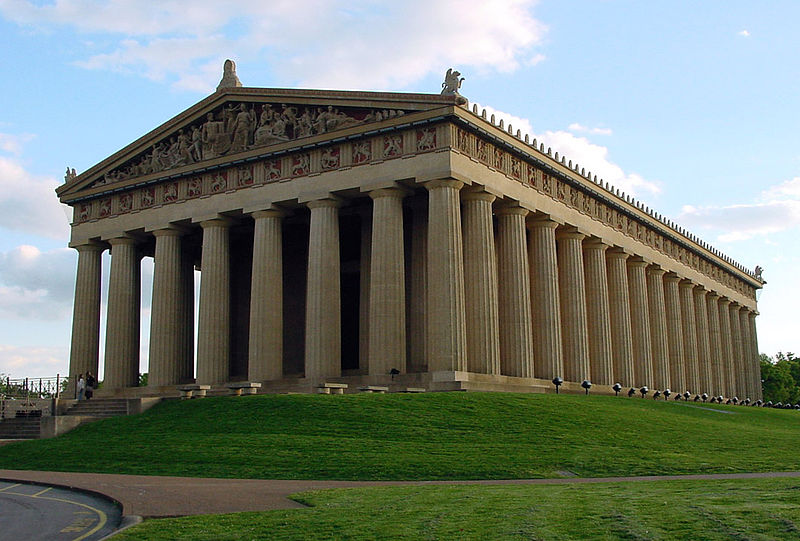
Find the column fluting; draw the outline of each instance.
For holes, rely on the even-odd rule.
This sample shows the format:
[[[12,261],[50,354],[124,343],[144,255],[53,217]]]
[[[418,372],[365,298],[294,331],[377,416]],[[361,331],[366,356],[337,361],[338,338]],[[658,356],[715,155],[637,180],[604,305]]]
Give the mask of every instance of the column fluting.
[[[255,222],[254,233],[250,309],[248,361],[248,379],[254,382],[279,379],[283,376],[283,269],[282,226],[283,212],[276,209],[267,209],[252,213]]]
[[[628,259],[627,266],[630,303],[632,338],[634,362],[634,376],[637,387],[646,386],[654,388],[652,351],[647,291],[646,268],[648,263],[640,257],[633,257]]]
[[[459,180],[441,179],[426,184],[429,194],[428,247],[427,266],[428,270],[427,299],[428,312],[426,340],[426,354],[429,371],[465,371],[467,366],[465,298],[463,259],[463,244],[459,192],[463,185]]]
[[[428,365],[426,355],[427,313],[427,259],[428,211],[426,200],[421,197],[416,197],[411,200],[411,246],[409,288],[408,293],[409,297],[408,330],[407,336],[408,348],[407,364],[409,372],[426,372]]]
[[[669,359],[669,349],[663,279],[665,271],[659,267],[651,266],[647,270],[647,290],[651,337],[651,345],[653,372],[653,385],[655,389],[664,390],[671,386]]]
[[[751,333],[750,335],[749,320],[747,315],[748,309],[742,306],[739,311],[740,330],[742,345],[742,355],[743,359],[742,366],[743,369],[741,374],[744,379],[742,386],[745,390],[745,396],[741,398],[750,398],[754,401],[755,389],[753,384],[754,368],[752,360],[752,347],[750,343]]]
[[[531,296],[534,343],[534,365],[536,377],[549,380],[565,376],[563,358],[557,255],[555,232],[558,223],[543,215],[536,215],[530,222],[529,249],[528,253],[531,276]]]
[[[502,374],[506,375],[530,378],[534,377],[533,326],[531,313],[530,272],[527,244],[525,218],[528,213],[526,209],[512,205],[497,207],[496,214],[498,218],[498,258],[500,302],[500,349]]]
[[[341,376],[341,321],[339,223],[338,215],[339,201],[332,199],[322,199],[308,202],[307,206],[310,210],[309,253],[308,257],[305,336],[305,377],[313,381]]]
[[[561,321],[565,323],[562,332],[565,374],[564,379],[568,381],[579,382],[590,377],[588,337],[582,243],[585,235],[571,228],[563,230],[557,234],[558,247],[559,293],[561,304]]]
[[[467,365],[470,372],[493,374],[501,374],[501,350],[502,340],[499,321],[503,314],[499,309],[498,295],[504,295],[503,287],[498,293],[498,265],[500,273],[504,271],[502,262],[503,252],[502,238],[498,240],[498,250],[495,249],[492,215],[492,206],[495,196],[478,188],[461,190],[463,219],[464,265],[467,341]],[[498,254],[501,260],[498,264]],[[504,275],[500,274],[502,281]]]
[[[222,217],[201,222],[203,233],[202,246],[200,291],[198,323],[197,368],[197,384],[222,384],[228,380],[230,372],[230,346],[231,298],[229,230],[231,221]]]
[[[730,300],[721,296],[718,302],[720,329],[720,336],[722,347],[722,352],[721,367],[725,383],[725,392],[724,396],[731,398],[736,395],[736,381],[735,377],[736,373],[735,367],[733,339],[730,318]]]
[[[138,383],[140,333],[141,273],[140,256],[133,238],[122,237],[109,240],[112,256],[109,283],[106,334],[104,389],[115,389],[134,386]]]
[[[402,374],[406,372],[405,268],[404,263],[403,213],[402,202],[405,192],[397,188],[388,188],[370,191],[369,194],[373,201],[373,208],[369,302],[369,375],[388,375],[392,369],[398,369]]]
[[[609,290],[610,316],[614,373],[614,380],[625,386],[635,386],[632,334],[627,267],[626,261],[629,255],[619,249],[613,248],[606,251],[608,284]]]
[[[761,370],[760,353],[758,348],[756,322],[757,313],[753,311],[749,311],[749,328],[751,335],[751,343],[754,366],[753,381],[755,392],[755,396],[750,398],[754,400],[763,400],[763,390],[761,376]]]
[[[89,370],[97,378],[99,365],[101,294],[101,279],[102,261],[101,256],[105,247],[99,244],[90,243],[76,246],[78,257],[74,298],[69,372],[70,384],[68,393],[71,398],[75,393],[75,384],[78,374],[85,374]]]
[[[712,385],[711,394],[714,396],[726,396],[726,387],[725,374],[722,364],[722,360],[725,355],[721,338],[719,314],[719,295],[710,291],[706,299],[709,334],[709,344],[711,367],[711,381]]]
[[[683,345],[685,364],[686,384],[687,390],[693,393],[700,393],[696,326],[695,313],[694,298],[692,293],[694,286],[689,280],[682,280],[679,284]]]
[[[685,371],[681,308],[679,288],[680,277],[673,273],[667,273],[664,277],[664,286],[665,308],[669,349],[670,373],[670,382],[674,392],[684,392],[687,388],[687,383]]]
[[[185,301],[184,281],[182,273],[182,240],[183,231],[177,228],[169,227],[153,231],[155,242],[154,267],[151,312],[151,324],[149,350],[149,363],[148,386],[179,385],[184,374],[183,368],[186,345],[184,333],[185,322],[183,321]]]
[[[697,341],[698,366],[699,370],[699,385],[696,392],[711,394],[713,390],[710,342],[710,336],[706,296],[708,292],[701,286],[696,286],[693,292],[694,298]]]
[[[608,245],[595,238],[586,240],[583,244],[588,329],[589,337],[591,380],[594,384],[603,385],[613,385],[613,357],[610,318],[609,296],[606,257],[606,252]]]
[[[733,355],[732,362],[730,367],[733,373],[733,388],[735,392],[734,396],[744,400],[747,389],[744,386],[744,368],[742,342],[739,315],[739,307],[738,303],[732,302],[729,306],[728,315],[730,322],[732,350]]]

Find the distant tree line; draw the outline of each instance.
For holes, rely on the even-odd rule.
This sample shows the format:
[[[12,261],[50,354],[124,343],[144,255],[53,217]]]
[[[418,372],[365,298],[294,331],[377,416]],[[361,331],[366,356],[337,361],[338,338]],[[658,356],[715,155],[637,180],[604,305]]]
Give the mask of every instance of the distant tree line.
[[[800,357],[796,357],[792,352],[778,352],[773,358],[761,353],[761,375],[764,401],[779,402],[797,404],[800,400]]]

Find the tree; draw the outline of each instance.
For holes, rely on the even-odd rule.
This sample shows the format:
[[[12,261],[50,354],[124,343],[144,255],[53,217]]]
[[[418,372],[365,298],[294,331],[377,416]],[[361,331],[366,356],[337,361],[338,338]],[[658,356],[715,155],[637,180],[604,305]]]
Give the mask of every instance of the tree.
[[[761,375],[764,399],[766,401],[789,403],[800,403],[800,358],[795,357],[792,352],[778,352],[774,359],[762,354],[761,359]]]

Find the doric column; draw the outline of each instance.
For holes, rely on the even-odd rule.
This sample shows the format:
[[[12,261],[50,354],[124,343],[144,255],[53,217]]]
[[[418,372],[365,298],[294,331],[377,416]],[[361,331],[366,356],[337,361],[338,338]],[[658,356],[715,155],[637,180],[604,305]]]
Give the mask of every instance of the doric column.
[[[666,271],[656,266],[650,266],[647,270],[647,290],[651,337],[651,346],[653,370],[653,387],[660,390],[669,389],[671,384],[669,358],[669,349],[663,278]]]
[[[518,206],[501,206],[496,211],[498,218],[498,256],[500,303],[500,347],[502,375],[534,378],[534,362],[530,286],[530,274],[527,245],[525,218],[529,211]]]
[[[70,388],[68,392],[68,397],[75,397],[75,384],[78,375],[90,371],[97,378],[99,364],[101,272],[101,255],[105,248],[101,244],[88,243],[74,246],[78,253],[78,258],[74,299],[69,373]]]
[[[529,264],[531,275],[531,296],[534,342],[534,364],[536,377],[549,380],[555,377],[564,377],[560,306],[555,231],[558,224],[545,215],[537,215],[530,222],[529,251]]]
[[[359,369],[368,370],[369,362],[369,318],[371,275],[372,213],[372,209],[368,208],[360,210],[360,258],[359,281]]]
[[[121,237],[109,240],[112,256],[109,283],[107,316],[105,362],[104,388],[113,389],[136,386],[138,382],[140,326],[141,280],[140,256],[137,252],[135,240],[129,237]]]
[[[735,378],[736,372],[734,358],[734,350],[730,319],[730,300],[722,297],[719,298],[718,305],[720,328],[721,351],[722,355],[721,364],[721,369],[725,383],[725,389],[724,396],[728,397],[732,397],[736,395],[736,382]]]
[[[756,390],[753,383],[753,375],[754,368],[752,360],[752,347],[750,343],[751,336],[748,313],[747,307],[741,307],[739,311],[740,330],[742,345],[742,355],[743,359],[741,375],[744,379],[741,386],[745,391],[745,396],[740,398],[750,398],[754,400]]]
[[[222,217],[201,222],[203,232],[201,266],[201,273],[198,326],[197,367],[197,384],[215,384],[227,382],[230,372],[230,345],[231,299],[229,230],[231,221]]]
[[[587,316],[590,354],[591,382],[600,385],[613,385],[613,358],[610,319],[609,296],[605,254],[608,247],[599,238],[587,239],[583,244],[583,249],[586,292]]]
[[[654,387],[650,327],[647,293],[646,268],[648,263],[640,257],[633,257],[628,259],[628,278],[630,303],[632,338],[634,361],[634,375],[637,386],[645,386]]]
[[[153,231],[155,239],[155,248],[150,330],[148,386],[178,385],[186,375],[184,369],[186,349],[184,311],[185,297],[190,292],[184,291],[185,281],[182,271],[182,245],[181,238],[184,233],[180,228],[167,227]]]
[[[754,365],[753,380],[755,395],[750,397],[753,400],[763,399],[763,392],[761,378],[761,369],[760,356],[757,339],[756,320],[757,313],[754,311],[750,311],[748,315],[749,317],[749,327],[751,339],[750,342],[752,349],[752,356]]]
[[[722,362],[725,354],[721,337],[719,314],[719,295],[713,292],[709,292],[706,300],[708,325],[709,331],[709,348],[711,364],[711,384],[712,386],[710,394],[714,396],[721,395],[726,395],[726,389],[725,374]]]
[[[694,286],[689,280],[682,280],[679,284],[683,344],[685,364],[686,384],[687,389],[693,393],[700,393],[697,345],[694,299],[692,293]]]
[[[181,275],[183,279],[184,297],[184,302],[181,319],[184,323],[182,334],[184,345],[184,353],[182,357],[181,373],[180,382],[189,382],[194,381],[195,355],[195,255],[183,245],[181,263]]]
[[[464,261],[468,371],[491,374],[501,374],[501,349],[502,339],[500,335],[498,304],[498,262],[495,246],[492,217],[492,206],[495,196],[479,189],[462,189]],[[499,252],[501,259],[499,265],[500,273],[504,272],[503,261],[503,241],[501,236],[499,240]],[[520,219],[522,223],[524,244],[524,215]],[[527,323],[530,323],[529,303]],[[499,295],[504,294],[505,290],[501,287]],[[505,279],[505,275],[501,274],[501,279]],[[524,302],[529,302],[527,295]]]
[[[744,370],[742,340],[740,327],[739,312],[739,303],[731,302],[728,313],[730,321],[732,351],[733,355],[730,367],[733,373],[733,388],[736,396],[741,399],[745,399],[746,389],[744,386]]]
[[[582,241],[585,236],[573,228],[562,230],[557,234],[558,246],[559,290],[561,305],[561,321],[567,323],[562,329],[565,374],[564,379],[568,381],[579,382],[589,378],[591,374],[589,364],[588,333],[583,262]]]
[[[420,196],[412,199],[410,207],[412,215],[411,234],[409,292],[408,331],[407,335],[408,351],[407,363],[409,372],[422,372],[427,371],[426,351],[427,315],[427,257],[428,211],[426,200]]]
[[[441,179],[426,184],[429,194],[428,249],[427,265],[428,270],[427,299],[428,311],[426,341],[426,354],[429,371],[465,371],[467,367],[465,299],[464,288],[463,249],[459,192],[463,185],[459,180]]]
[[[664,277],[664,286],[665,308],[669,349],[670,373],[670,383],[674,392],[684,392],[687,387],[684,363],[684,355],[681,310],[679,288],[680,277],[673,273],[667,273]]]
[[[280,379],[283,373],[283,294],[282,211],[275,209],[255,211],[252,215],[255,221],[254,232],[250,308],[248,362],[248,379],[253,382]]]
[[[619,249],[612,248],[606,252],[612,343],[614,374],[614,380],[625,386],[635,386],[632,335],[627,268],[626,261],[629,255]]]
[[[373,214],[369,303],[369,359],[368,363],[370,375],[388,375],[393,368],[406,373],[405,277],[402,199],[406,193],[398,188],[370,190],[369,194],[373,201]]]
[[[319,199],[307,203],[310,213],[309,251],[308,256],[305,337],[305,375],[307,379],[316,380],[341,376],[341,322],[339,225],[338,214],[339,201],[332,199]]]
[[[698,286],[693,289],[695,312],[699,377],[699,385],[696,392],[712,394],[713,390],[713,386],[711,360],[710,339],[707,304],[706,299],[707,292],[702,286]]]

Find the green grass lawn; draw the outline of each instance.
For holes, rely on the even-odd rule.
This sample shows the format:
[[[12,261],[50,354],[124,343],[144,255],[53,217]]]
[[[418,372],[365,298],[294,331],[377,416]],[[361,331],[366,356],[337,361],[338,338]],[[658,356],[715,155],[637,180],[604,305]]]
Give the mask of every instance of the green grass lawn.
[[[299,494],[294,498],[314,507],[307,509],[149,520],[119,535],[119,540],[211,540],[266,539],[285,540],[326,539],[349,540],[398,539],[535,539],[539,540],[597,539],[794,540],[800,539],[800,479],[765,479],[759,480],[695,481],[672,481],[579,485],[533,486],[437,486],[326,490]]]
[[[83,426],[56,439],[21,442],[0,447],[0,468],[211,477],[308,479],[482,479],[556,477],[566,472],[580,476],[612,476],[800,470],[800,412],[793,411],[655,401],[646,398],[488,393],[430,393],[418,395],[406,394],[325,396],[321,395],[267,395],[164,402],[142,415],[104,420]]]

